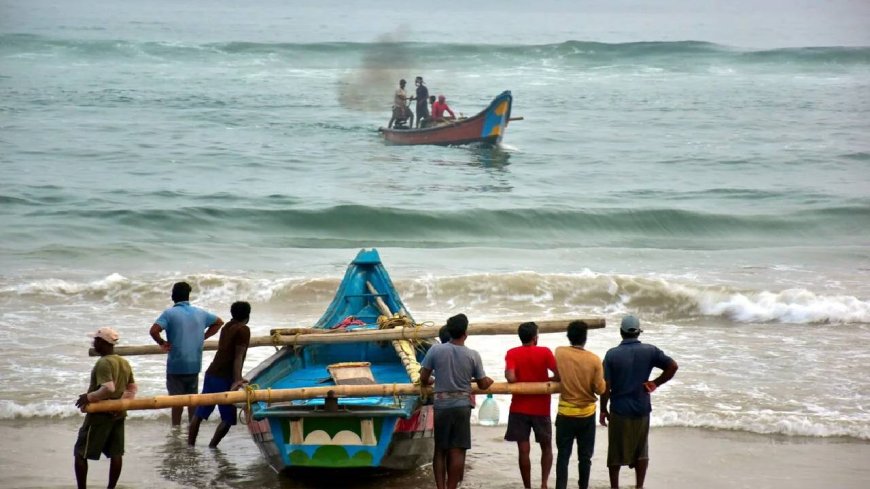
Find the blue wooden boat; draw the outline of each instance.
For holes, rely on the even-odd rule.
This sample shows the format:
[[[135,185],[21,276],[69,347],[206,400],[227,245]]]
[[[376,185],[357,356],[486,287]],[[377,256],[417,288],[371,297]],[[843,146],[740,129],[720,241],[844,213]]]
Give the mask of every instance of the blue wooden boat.
[[[252,404],[248,426],[254,441],[271,466],[278,472],[288,468],[364,468],[413,469],[431,461],[433,446],[433,415],[431,405],[423,405],[419,396],[375,397],[311,399],[269,404],[261,402]],[[281,349],[253,370],[248,378],[261,389],[278,389],[314,387],[346,383],[373,383],[384,384],[413,382],[414,367],[405,367],[393,341],[350,343],[322,343]],[[376,250],[362,250],[350,264],[333,300],[314,328],[331,329],[343,323],[348,330],[379,328],[378,321],[385,305],[392,313],[408,315]],[[412,356],[405,357],[417,367],[431,343],[426,340],[413,345]],[[355,372],[356,378],[344,378],[334,372],[347,365],[346,371]]]

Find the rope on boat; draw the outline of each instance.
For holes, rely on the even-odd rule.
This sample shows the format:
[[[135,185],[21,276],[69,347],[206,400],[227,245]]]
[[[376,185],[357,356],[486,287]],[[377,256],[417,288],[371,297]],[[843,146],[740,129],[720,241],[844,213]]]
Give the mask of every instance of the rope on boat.
[[[417,345],[420,343],[419,333],[420,325],[415,324],[406,314],[395,313],[391,315],[385,314],[378,317],[377,322],[379,329],[387,329],[402,328],[402,340],[394,340],[391,342],[405,369],[412,383],[419,384],[419,379],[420,365],[416,358]],[[410,338],[405,336],[407,330],[412,329],[413,333]],[[386,309],[385,305],[381,308]],[[388,309],[383,312],[389,312]]]
[[[251,413],[252,403],[254,395],[255,390],[259,389],[259,384],[247,384],[245,386],[246,400],[244,408],[240,408],[240,414],[239,418],[241,423],[246,425],[250,423],[251,417]],[[271,397],[271,391],[268,396]]]
[[[401,404],[397,391],[397,384],[393,383],[393,405],[396,406],[400,406]]]
[[[271,335],[271,339],[273,344],[277,352],[280,348],[282,336],[276,331]]]

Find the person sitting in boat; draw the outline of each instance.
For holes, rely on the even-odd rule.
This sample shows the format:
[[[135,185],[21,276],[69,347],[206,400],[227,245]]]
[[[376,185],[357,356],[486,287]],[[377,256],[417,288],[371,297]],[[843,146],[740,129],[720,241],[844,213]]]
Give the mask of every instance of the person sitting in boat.
[[[428,97],[428,114],[419,121],[418,126],[419,129],[430,127],[434,125],[434,122],[432,118],[432,108],[436,100],[436,96],[433,95]]]
[[[392,112],[392,116],[388,124],[388,128],[404,128],[407,122],[413,118],[413,114],[408,106],[409,99],[405,91],[406,81],[402,78],[399,82],[399,88],[395,91]]]
[[[443,95],[439,95],[437,100],[432,106],[432,120],[437,123],[442,122],[446,120],[454,120],[456,117],[454,113],[446,103],[446,97]],[[447,118],[444,115],[445,112],[449,113],[451,117]]]

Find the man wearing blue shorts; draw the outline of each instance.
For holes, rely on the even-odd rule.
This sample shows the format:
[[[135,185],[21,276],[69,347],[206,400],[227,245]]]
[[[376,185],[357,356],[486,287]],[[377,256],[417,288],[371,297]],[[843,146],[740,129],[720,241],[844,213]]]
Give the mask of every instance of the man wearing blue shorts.
[[[220,335],[218,349],[213,361],[206,371],[202,393],[204,394],[236,390],[248,381],[242,377],[242,370],[250,339],[250,330],[247,324],[250,317],[251,307],[249,303],[240,301],[232,304],[231,311],[232,319],[223,327]],[[237,424],[236,410],[234,405],[220,405],[218,408],[221,420],[209,444],[209,448],[215,448],[233,425]],[[207,419],[215,409],[214,405],[198,407],[190,422],[188,436],[188,445],[194,446],[202,419]]]
[[[167,390],[170,395],[197,394],[198,384],[204,340],[216,334],[223,324],[223,320],[214,314],[190,305],[191,286],[185,282],[176,282],[172,290],[172,298],[174,305],[163,312],[150,329],[150,336],[168,354],[167,363]],[[171,412],[172,426],[180,426],[183,407],[172,407]],[[160,333],[166,330],[167,340],[162,339]],[[188,419],[192,418],[192,411],[188,407]]]

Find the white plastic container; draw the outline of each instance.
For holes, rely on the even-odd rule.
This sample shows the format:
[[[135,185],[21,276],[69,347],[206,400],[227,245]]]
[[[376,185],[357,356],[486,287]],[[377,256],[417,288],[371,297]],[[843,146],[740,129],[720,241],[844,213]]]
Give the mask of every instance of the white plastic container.
[[[499,407],[492,394],[487,394],[487,396],[479,408],[478,417],[479,424],[483,426],[494,426],[498,424],[500,415],[499,412]]]

